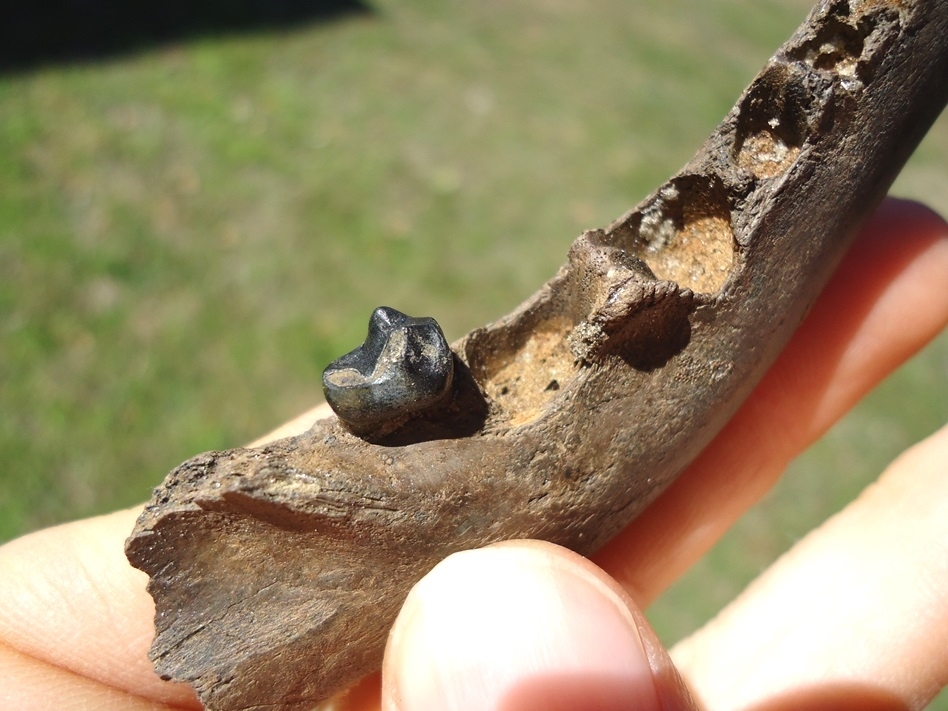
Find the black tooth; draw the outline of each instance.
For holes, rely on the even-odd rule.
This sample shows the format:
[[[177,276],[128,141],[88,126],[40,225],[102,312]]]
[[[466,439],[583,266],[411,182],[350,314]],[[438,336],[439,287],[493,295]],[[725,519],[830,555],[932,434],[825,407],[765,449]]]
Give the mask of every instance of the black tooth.
[[[334,361],[323,372],[323,386],[327,401],[339,417],[356,433],[366,434],[399,426],[405,419],[439,407],[449,394],[453,378],[453,355],[437,322],[431,317],[414,318],[389,307],[379,307],[372,313],[366,339],[363,345]]]

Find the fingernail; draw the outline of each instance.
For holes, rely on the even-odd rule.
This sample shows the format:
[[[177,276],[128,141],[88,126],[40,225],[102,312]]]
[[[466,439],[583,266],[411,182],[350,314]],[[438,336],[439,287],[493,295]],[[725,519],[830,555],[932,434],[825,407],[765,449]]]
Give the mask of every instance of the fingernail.
[[[448,711],[550,711],[558,709],[643,710],[660,708],[650,665],[632,615],[623,596],[587,560],[549,544],[519,543],[459,553],[445,560],[413,589],[392,631],[386,656],[384,687],[386,708],[410,711],[441,709]]]

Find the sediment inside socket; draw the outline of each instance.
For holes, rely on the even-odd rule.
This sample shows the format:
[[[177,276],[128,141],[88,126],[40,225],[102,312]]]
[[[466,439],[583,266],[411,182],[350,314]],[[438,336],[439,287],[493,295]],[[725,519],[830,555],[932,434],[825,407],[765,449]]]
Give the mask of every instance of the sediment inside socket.
[[[717,178],[705,176],[682,176],[661,189],[654,200],[641,211],[641,217],[629,250],[645,262],[658,279],[676,282],[682,288],[705,294],[716,294],[724,285],[733,268],[736,257],[736,247],[731,222],[729,201],[724,187]]]

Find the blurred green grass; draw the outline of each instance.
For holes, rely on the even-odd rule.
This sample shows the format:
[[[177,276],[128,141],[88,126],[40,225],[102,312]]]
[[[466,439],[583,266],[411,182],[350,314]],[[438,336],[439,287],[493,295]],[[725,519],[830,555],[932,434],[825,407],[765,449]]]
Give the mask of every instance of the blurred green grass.
[[[368,314],[379,303],[438,318],[451,339],[506,312],[553,274],[581,229],[604,225],[636,203],[687,160],[765,61],[809,11],[810,0],[701,0],[453,2],[379,0],[370,14],[287,30],[191,39],[108,61],[44,66],[0,78],[0,542],[48,524],[142,502],[168,469],[196,452],[244,443],[321,399],[320,373],[328,361],[362,341]],[[778,488],[650,612],[664,639],[672,641],[700,624],[792,542],[855,495],[901,450],[948,420],[948,337],[944,334],[794,465]],[[948,120],[942,116],[896,185],[895,193],[925,200],[948,214]]]

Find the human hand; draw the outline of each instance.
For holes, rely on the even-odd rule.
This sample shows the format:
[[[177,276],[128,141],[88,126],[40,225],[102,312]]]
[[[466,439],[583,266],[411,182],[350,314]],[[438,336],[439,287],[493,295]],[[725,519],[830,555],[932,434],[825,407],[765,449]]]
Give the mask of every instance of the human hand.
[[[390,635],[384,675],[385,708],[406,711],[437,708],[530,711],[537,709],[744,709],[749,711],[921,709],[948,681],[948,426],[905,454],[858,500],[800,542],[705,628],[666,653],[640,612],[718,540],[725,530],[775,483],[790,460],[821,435],[896,362],[893,339],[903,324],[914,332],[920,319],[944,326],[948,296],[939,296],[937,307],[924,292],[948,281],[948,231],[909,204],[889,201],[875,217],[792,342],[730,424],[667,491],[590,562],[562,548],[535,542],[512,542],[450,557],[414,588]],[[921,260],[887,251],[923,235],[942,237]],[[899,283],[915,290],[918,300],[906,301]]]
[[[640,610],[644,607],[601,568],[566,549],[536,541],[515,541],[457,554],[444,561],[413,589],[392,631],[387,650],[383,692],[386,711],[431,709],[521,711],[607,709],[617,710],[742,709],[749,711],[892,711],[923,708],[948,681],[948,444],[948,426],[898,459],[874,486],[841,513],[800,542],[705,628],[666,653]],[[640,560],[650,542],[628,537],[598,561],[615,572],[609,558],[624,551]],[[633,590],[640,576],[622,565],[628,576],[622,581]]]
[[[945,326],[948,316],[948,226],[918,205],[889,200],[867,226],[808,318],[756,391],[712,444],[665,493],[594,559],[598,566],[558,547],[536,542],[512,542],[452,556],[416,586],[394,627],[385,659],[384,709],[489,709],[694,708],[679,678],[706,709],[919,709],[948,679],[948,476],[948,430],[943,430],[899,460],[867,494],[795,547],[710,625],[666,654],[639,611],[705,552],[738,516],[770,488],[790,460],[830,427],[854,402]],[[153,633],[151,601],[144,589],[146,577],[126,564],[122,546],[138,512],[130,510],[37,532],[0,547],[0,707],[14,709],[200,709],[191,689],[158,680],[145,656]],[[374,677],[338,701],[336,709],[379,709],[379,683]]]

